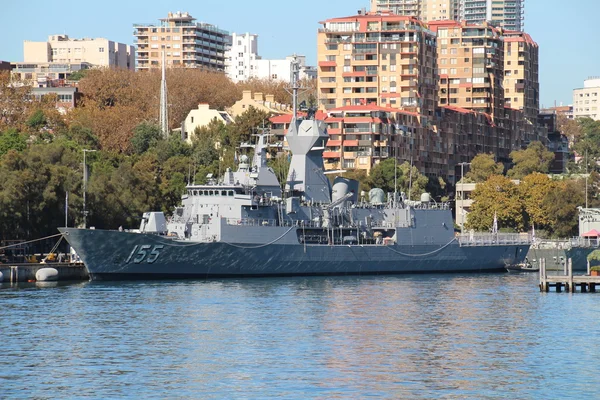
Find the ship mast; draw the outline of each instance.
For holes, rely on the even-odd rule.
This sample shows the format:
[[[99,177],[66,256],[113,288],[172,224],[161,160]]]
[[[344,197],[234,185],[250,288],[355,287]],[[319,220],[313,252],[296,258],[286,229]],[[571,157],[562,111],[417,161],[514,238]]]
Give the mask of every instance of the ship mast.
[[[160,93],[160,106],[159,123],[162,135],[165,140],[168,136],[168,121],[167,98],[166,70],[166,61],[165,52],[163,49],[162,54],[162,73]]]
[[[300,72],[300,62],[295,54],[291,62],[291,68],[290,85],[286,89],[292,96],[292,120],[297,119],[298,106],[298,102],[299,90],[303,89],[305,88],[300,86],[300,80],[299,76]]]

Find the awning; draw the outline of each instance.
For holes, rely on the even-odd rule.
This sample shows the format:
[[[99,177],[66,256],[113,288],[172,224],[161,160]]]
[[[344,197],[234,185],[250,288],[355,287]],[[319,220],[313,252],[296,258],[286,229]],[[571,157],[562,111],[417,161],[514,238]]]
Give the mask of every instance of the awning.
[[[583,234],[582,237],[600,237],[600,232],[595,229],[593,229]]]

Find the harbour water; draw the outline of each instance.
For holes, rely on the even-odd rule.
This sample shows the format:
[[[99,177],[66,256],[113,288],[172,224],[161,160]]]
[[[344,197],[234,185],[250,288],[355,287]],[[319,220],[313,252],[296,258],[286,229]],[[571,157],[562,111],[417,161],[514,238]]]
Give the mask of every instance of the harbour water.
[[[411,398],[536,399],[600,397],[600,347],[595,343],[600,335],[600,293],[575,294],[539,293],[536,274],[390,276],[107,283],[0,285],[0,398],[203,398],[271,398],[294,399],[319,398]]]

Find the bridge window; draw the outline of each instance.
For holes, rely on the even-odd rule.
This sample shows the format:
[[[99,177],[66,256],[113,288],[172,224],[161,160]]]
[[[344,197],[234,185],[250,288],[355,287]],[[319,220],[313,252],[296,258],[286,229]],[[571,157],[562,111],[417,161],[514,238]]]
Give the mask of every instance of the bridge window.
[[[226,196],[227,195],[227,191],[223,190],[222,189],[221,194],[222,196]]]

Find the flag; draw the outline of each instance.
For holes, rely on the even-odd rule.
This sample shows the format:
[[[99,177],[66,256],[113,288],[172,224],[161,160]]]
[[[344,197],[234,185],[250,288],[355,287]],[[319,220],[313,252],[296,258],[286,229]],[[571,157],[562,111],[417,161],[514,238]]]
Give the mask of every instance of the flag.
[[[494,216],[494,218],[492,230],[492,233],[498,233],[498,226],[497,215],[495,211]]]
[[[234,162],[238,163],[237,162],[238,160],[237,152],[236,150],[234,153]]]
[[[532,242],[536,241],[535,240],[535,227],[533,223],[532,224]]]

